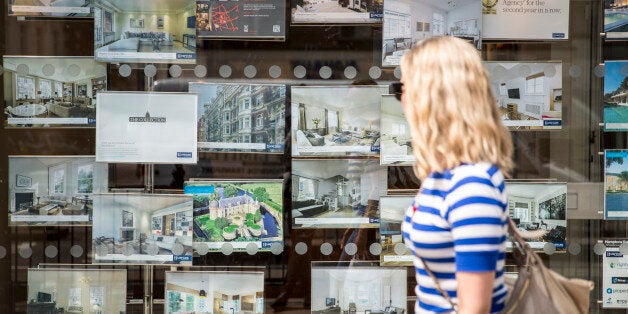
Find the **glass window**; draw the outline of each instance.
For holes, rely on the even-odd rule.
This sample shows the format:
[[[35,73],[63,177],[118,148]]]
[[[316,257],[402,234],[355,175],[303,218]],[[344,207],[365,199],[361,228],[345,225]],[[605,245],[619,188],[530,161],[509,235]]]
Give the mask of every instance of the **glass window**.
[[[35,86],[35,79],[31,77],[17,76],[17,99],[35,99],[35,93],[36,95]]]
[[[65,194],[66,176],[66,165],[60,165],[58,166],[54,166],[49,168],[50,181],[50,185],[52,194]]]
[[[526,79],[526,93],[532,95],[543,94],[545,93],[544,89],[545,85],[545,78],[544,74],[540,73],[541,74],[534,75],[527,78]]]
[[[93,191],[93,164],[89,164],[85,165],[77,167],[77,193],[82,194],[91,194]]]

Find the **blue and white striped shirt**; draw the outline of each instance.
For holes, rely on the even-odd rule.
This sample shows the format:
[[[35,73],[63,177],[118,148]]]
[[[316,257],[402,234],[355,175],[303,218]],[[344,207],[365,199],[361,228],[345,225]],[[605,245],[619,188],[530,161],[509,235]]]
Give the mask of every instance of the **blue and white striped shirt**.
[[[422,183],[422,190],[416,197],[414,203],[407,211],[402,227],[403,236],[406,244],[414,254],[422,257],[436,276],[442,289],[446,290],[454,303],[458,303],[455,271],[470,272],[496,271],[496,277],[494,282],[491,313],[496,313],[502,310],[507,292],[503,279],[503,274],[507,235],[507,199],[503,174],[496,166],[488,163],[462,165],[440,173],[432,173]],[[418,284],[415,291],[418,298],[415,307],[415,313],[447,313],[451,311],[451,305],[441,295],[419,259],[415,257],[414,262]]]

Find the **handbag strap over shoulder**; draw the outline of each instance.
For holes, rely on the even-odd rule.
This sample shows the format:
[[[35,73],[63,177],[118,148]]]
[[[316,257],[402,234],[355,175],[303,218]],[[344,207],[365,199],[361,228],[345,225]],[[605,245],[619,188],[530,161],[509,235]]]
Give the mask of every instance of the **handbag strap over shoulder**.
[[[451,299],[448,293],[443,289],[441,287],[435,274],[430,270],[425,261],[421,256],[417,255],[416,255],[421,261],[424,266],[424,268],[428,274],[434,282],[437,290],[449,303],[454,311],[457,312],[457,306]]]

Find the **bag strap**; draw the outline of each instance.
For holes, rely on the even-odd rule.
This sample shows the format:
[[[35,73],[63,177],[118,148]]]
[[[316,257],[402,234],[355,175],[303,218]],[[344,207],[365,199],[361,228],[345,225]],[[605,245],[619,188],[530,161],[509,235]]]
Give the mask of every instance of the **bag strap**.
[[[428,274],[434,282],[437,290],[449,303],[454,311],[457,312],[457,306],[451,299],[447,291],[443,290],[440,285],[437,278],[433,272],[430,269],[425,261],[419,254],[415,255],[419,258],[424,266],[424,268]]]

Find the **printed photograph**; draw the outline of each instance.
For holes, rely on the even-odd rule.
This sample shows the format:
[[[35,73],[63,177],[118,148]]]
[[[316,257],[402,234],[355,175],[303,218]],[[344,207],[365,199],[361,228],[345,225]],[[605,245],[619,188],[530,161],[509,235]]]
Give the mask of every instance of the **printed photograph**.
[[[41,17],[77,18],[88,18],[93,17],[93,0],[8,0],[9,6],[9,15]]]
[[[606,37],[610,39],[624,39],[628,38],[628,3],[624,0],[604,0],[604,33],[606,33]]]
[[[192,197],[187,195],[143,194],[119,194],[99,194],[94,196],[94,216],[92,232],[92,245],[94,252],[94,263],[163,264],[171,264],[192,265],[192,236],[193,230]]]
[[[232,314],[264,314],[264,272],[177,272],[167,271],[165,281],[165,313],[172,314],[195,313]]]
[[[388,86],[344,86],[312,87],[295,86],[291,87],[292,156],[344,156],[356,154],[367,155],[378,155],[380,148],[380,118],[381,96],[388,93]]]
[[[247,40],[254,39],[285,39],[285,34],[286,21],[285,14],[286,2],[283,0],[234,0],[230,1],[214,0],[196,0],[196,29],[199,37],[214,38],[237,39]]]
[[[413,266],[412,254],[404,243],[401,230],[401,225],[404,220],[406,211],[413,204],[414,196],[382,196],[380,199],[380,236],[382,251],[380,254],[380,266]]]
[[[275,243],[283,244],[283,203],[282,190],[283,184],[281,180],[272,181],[245,181],[241,182],[219,181],[198,181],[184,182],[184,193],[193,195],[194,225],[194,232],[193,241],[207,244],[210,251],[220,250],[225,243],[230,243],[235,251],[244,251],[249,243],[255,243],[260,250],[270,250],[271,245]]]
[[[28,280],[27,313],[125,313],[127,296],[127,271],[123,269],[62,269],[40,268],[38,269],[28,269]]]
[[[523,231],[546,230],[545,235],[536,239],[527,239],[527,243],[534,249],[538,250],[542,250],[547,243],[553,243],[558,251],[563,251],[566,249],[567,225],[566,215],[567,201],[567,187],[566,183],[506,183],[506,192],[508,196],[508,214],[519,229]],[[506,243],[510,247],[511,243]]]
[[[44,226],[67,225],[81,225],[86,226],[92,224],[93,202],[93,193],[106,193],[108,188],[108,165],[104,163],[96,163],[94,156],[9,156],[9,196],[8,201],[9,215],[9,225],[33,225]]]
[[[605,150],[605,187],[604,210],[605,219],[617,219],[624,220],[628,219],[628,150]]]
[[[604,106],[603,117],[605,130],[622,131],[628,130],[628,78],[626,75],[628,67],[628,61],[606,61],[604,64],[606,72],[604,78],[603,84],[604,92]]]
[[[285,145],[285,139],[286,89],[285,85],[218,84],[214,83],[189,83],[189,92],[198,94],[198,145],[199,151],[215,152],[262,152],[283,153]]]
[[[294,228],[348,228],[352,227],[367,228],[379,228],[379,202],[380,196],[386,195],[387,172],[385,167],[380,166],[377,160],[352,159],[348,160],[335,159],[319,160],[302,160],[292,159],[292,215]]]
[[[96,121],[96,114],[97,94],[107,89],[107,75],[105,64],[95,62],[92,57],[39,57],[3,56],[4,104],[4,119],[6,127],[79,127],[94,126]]]
[[[196,30],[195,25],[196,9],[194,0],[95,0],[94,9],[94,57],[97,61],[108,62],[176,63],[185,63],[194,64],[196,60]]]
[[[482,4],[480,0],[465,0],[453,1],[431,0],[385,0],[384,5],[383,37],[382,50],[382,66],[387,67],[398,66],[402,55],[408,51],[420,40],[436,36],[452,36],[462,38],[481,50],[482,28]]]
[[[292,23],[335,23],[342,24],[346,23],[350,24],[359,23],[380,23],[382,20],[383,0],[291,0]]]
[[[401,102],[396,99],[394,95],[383,95],[381,107],[381,127],[382,129],[380,151],[380,165],[396,165],[400,166],[413,165],[415,161],[412,149],[411,136],[411,131],[402,108]]]
[[[323,266],[313,265],[311,270],[312,282],[311,310],[313,314],[338,313],[389,313],[404,314],[407,310],[407,270],[403,267],[394,267],[386,268],[359,266],[342,267],[338,266]]]
[[[563,110],[562,93],[562,62],[485,62],[484,64],[490,76],[490,83],[502,117],[503,124],[511,130],[550,130],[562,128],[562,114]]]

